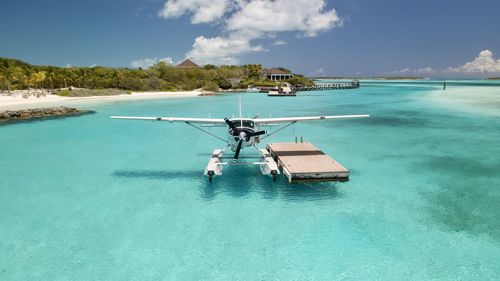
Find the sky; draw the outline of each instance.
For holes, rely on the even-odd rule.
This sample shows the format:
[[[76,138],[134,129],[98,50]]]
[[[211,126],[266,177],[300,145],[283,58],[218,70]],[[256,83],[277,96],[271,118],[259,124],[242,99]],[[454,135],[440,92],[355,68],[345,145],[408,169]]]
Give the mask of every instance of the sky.
[[[436,77],[491,77],[500,75],[500,0],[494,0],[286,0],[44,0],[2,0],[0,7],[0,57],[16,58],[37,65],[82,66],[147,67],[159,61],[164,61],[175,64],[188,57],[200,64],[239,64],[258,63],[268,67],[281,66],[309,76],[413,76]]]

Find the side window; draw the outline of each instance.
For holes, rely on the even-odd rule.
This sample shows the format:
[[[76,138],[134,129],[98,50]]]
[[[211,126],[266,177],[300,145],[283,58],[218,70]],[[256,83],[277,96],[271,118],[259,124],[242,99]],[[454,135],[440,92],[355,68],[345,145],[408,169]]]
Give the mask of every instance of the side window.
[[[253,128],[254,126],[254,122],[252,121],[247,121],[249,120],[245,121],[244,122],[244,126],[247,127]]]

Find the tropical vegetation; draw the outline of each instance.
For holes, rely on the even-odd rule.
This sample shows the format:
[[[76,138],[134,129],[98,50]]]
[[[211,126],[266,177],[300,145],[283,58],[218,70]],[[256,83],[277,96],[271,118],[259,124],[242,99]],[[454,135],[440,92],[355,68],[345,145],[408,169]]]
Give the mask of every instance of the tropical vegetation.
[[[185,69],[177,68],[164,62],[160,62],[146,69],[122,68],[115,68],[98,66],[90,67],[70,67],[42,66],[32,65],[19,60],[4,58],[0,58],[0,91],[9,92],[16,90],[32,90],[43,89],[55,92],[59,92],[63,95],[71,95],[67,90],[74,88],[97,89],[116,89],[126,91],[172,91],[191,90],[201,88],[214,91],[219,89],[244,88],[248,86],[275,86],[276,82],[267,80],[262,74],[264,68],[259,64],[214,66],[216,65],[206,65],[202,67]],[[288,81],[295,85],[311,85],[312,81],[301,76],[296,76]],[[237,83],[231,83],[231,79]],[[59,91],[64,88],[66,91]]]

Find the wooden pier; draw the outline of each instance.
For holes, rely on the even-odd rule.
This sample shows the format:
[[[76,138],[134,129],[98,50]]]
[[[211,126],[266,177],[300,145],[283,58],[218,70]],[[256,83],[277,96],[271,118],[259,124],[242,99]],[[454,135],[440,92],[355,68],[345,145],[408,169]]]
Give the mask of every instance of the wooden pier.
[[[281,93],[277,91],[269,91],[268,94],[268,96],[273,97],[281,97],[292,96],[296,96],[296,93],[294,92],[285,93]]]
[[[313,86],[309,87],[297,87],[296,86],[295,91],[315,91],[334,90],[351,89],[355,89],[360,87],[360,85],[359,81],[353,81],[351,82],[336,83],[322,84],[317,84]]]
[[[271,143],[267,145],[267,149],[282,171],[290,183],[328,181],[349,181],[349,171],[339,163],[331,158],[323,152],[310,143],[305,142],[303,143]]]

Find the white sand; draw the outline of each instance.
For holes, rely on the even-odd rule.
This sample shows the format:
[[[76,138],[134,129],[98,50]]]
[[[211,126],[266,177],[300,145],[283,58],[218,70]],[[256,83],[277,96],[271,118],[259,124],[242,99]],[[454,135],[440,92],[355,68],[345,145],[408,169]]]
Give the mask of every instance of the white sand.
[[[199,96],[203,92],[200,90],[193,90],[195,91],[175,92],[132,92],[131,94],[127,94],[112,96],[102,96],[80,97],[63,97],[55,95],[40,96],[38,99],[35,95],[28,98],[22,98],[22,92],[18,91],[14,92],[10,96],[6,93],[0,93],[0,111],[45,107],[60,106],[67,106],[85,102],[104,102],[125,101],[129,101],[153,99],[178,98],[185,97],[192,97]]]
[[[500,87],[480,86],[453,86],[444,91],[442,90],[434,90],[420,97],[423,99],[435,105],[461,111],[492,116],[500,117]]]

